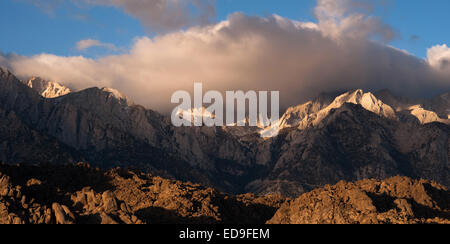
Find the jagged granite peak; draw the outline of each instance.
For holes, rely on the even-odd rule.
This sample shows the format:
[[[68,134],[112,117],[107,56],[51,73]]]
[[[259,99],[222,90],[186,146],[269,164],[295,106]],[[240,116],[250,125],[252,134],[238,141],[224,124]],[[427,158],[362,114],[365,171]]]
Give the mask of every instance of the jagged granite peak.
[[[135,105],[133,101],[129,98],[115,89],[111,88],[105,88],[91,87],[93,88],[88,88],[80,91],[71,93],[66,96],[55,99],[57,101],[64,101],[75,100],[89,106],[96,104],[94,103],[111,104],[117,104],[121,106],[127,107],[131,107]]]
[[[333,101],[337,95],[332,94],[322,93],[316,98],[304,104],[293,107],[288,108],[280,120],[280,128],[282,129],[296,126],[301,123],[304,119],[308,117],[312,114],[316,113],[330,105]]]
[[[37,77],[33,77],[27,81],[24,81],[24,85],[25,84],[37,92],[37,93],[46,98],[54,98],[66,95],[70,93],[71,91],[70,89],[56,82],[45,80],[41,78]]]
[[[269,138],[276,137],[280,131],[290,128],[295,127],[306,127],[306,125],[310,120],[312,116],[332,103],[335,98],[338,94],[328,93],[322,93],[314,99],[303,104],[297,106],[289,107],[284,113],[278,122],[274,125],[262,129],[259,133],[263,138]]]
[[[409,99],[394,95],[387,89],[374,93],[366,92],[360,89],[355,90],[346,92],[340,95],[324,94],[315,99],[304,104],[287,109],[281,118],[278,124],[265,129],[261,134],[265,134],[270,136],[270,132],[275,129],[280,130],[291,128],[305,129],[312,126],[317,126],[329,114],[331,110],[336,109],[342,106],[346,103],[351,103],[360,105],[365,109],[385,118],[396,120],[401,120],[407,122],[416,122],[423,124],[438,122],[446,124],[450,124],[450,94],[446,93],[429,100],[423,99]],[[276,135],[278,133],[271,133]]]
[[[317,116],[313,122],[314,125],[318,124],[323,118],[327,116],[331,109],[335,109],[340,107],[346,103],[351,103],[355,104],[360,105],[365,109],[383,117],[391,119],[398,119],[394,111],[390,106],[385,104],[371,93],[369,92],[365,93],[363,90],[359,89],[355,91],[350,91],[339,96],[327,107],[317,113]]]
[[[416,121],[422,124],[427,124],[437,122],[446,124],[450,124],[450,104],[449,93],[445,93],[437,96],[431,99],[412,99],[394,95],[393,93],[386,89],[376,93],[376,96],[381,99],[385,103],[390,105],[396,112],[401,120],[408,121]]]
[[[5,80],[10,80],[15,78],[15,77],[9,70],[5,68],[0,66],[0,78],[4,79]]]
[[[274,130],[280,131],[289,128],[305,129],[309,127],[316,126],[325,118],[327,117],[331,110],[339,108],[346,103],[351,103],[360,105],[365,109],[385,118],[397,120],[398,119],[396,114],[392,107],[384,103],[369,92],[365,93],[362,89],[351,91],[349,91],[337,96],[330,94],[322,94],[315,99],[299,106],[289,108],[283,115],[277,124],[267,128],[260,134],[270,136],[271,134],[276,135],[278,133],[270,133]]]
[[[450,124],[450,120],[446,118],[444,119],[442,118],[435,112],[424,109],[421,105],[415,105],[408,108],[409,113],[413,116],[422,124],[426,124],[436,122]]]
[[[113,97],[118,100],[123,104],[129,106],[133,106],[134,104],[134,103],[130,98],[123,94],[119,91],[116,89],[104,87],[105,88],[101,88],[101,91],[110,94],[110,97]]]
[[[440,117],[446,119],[450,119],[450,92],[447,92],[437,96],[426,103],[425,102],[425,106],[431,110],[436,112]]]

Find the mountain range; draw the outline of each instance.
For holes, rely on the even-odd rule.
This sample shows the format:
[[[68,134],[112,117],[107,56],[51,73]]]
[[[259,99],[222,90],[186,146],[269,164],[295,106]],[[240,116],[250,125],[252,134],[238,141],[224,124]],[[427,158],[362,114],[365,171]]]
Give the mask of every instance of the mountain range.
[[[398,175],[419,179],[433,180],[445,186],[450,187],[450,92],[431,99],[412,99],[397,96],[386,90],[373,93],[356,90],[332,94],[322,94],[307,103],[287,109],[277,124],[267,128],[217,127],[188,127],[178,128],[171,125],[170,118],[136,104],[118,91],[110,88],[92,88],[75,92],[57,83],[37,78],[21,81],[8,70],[0,68],[0,162],[32,164],[41,163],[64,164],[87,162],[99,168],[112,168],[118,166],[137,169],[167,178],[203,184],[230,193],[238,194],[251,192],[259,195],[279,193],[289,196],[297,196],[328,184],[335,184],[341,180],[354,181],[369,179],[381,180]],[[278,136],[273,136],[273,130],[279,130]]]

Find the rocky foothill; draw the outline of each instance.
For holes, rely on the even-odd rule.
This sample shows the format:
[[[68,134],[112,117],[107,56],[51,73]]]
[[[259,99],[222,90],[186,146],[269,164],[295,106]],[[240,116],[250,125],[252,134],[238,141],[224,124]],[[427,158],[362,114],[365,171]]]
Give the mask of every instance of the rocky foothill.
[[[446,188],[430,181],[412,179],[404,177],[394,177],[383,181],[365,180],[354,183],[341,182],[334,186],[329,186],[311,191],[294,200],[278,195],[257,196],[252,194],[232,196],[213,189],[194,184],[164,179],[134,170],[125,170],[118,168],[110,170],[100,170],[83,163],[75,165],[0,165],[0,224],[159,224],[163,223],[192,224],[211,224],[224,223],[247,224],[298,224],[337,223],[341,224],[368,223],[374,224],[387,223],[401,224],[406,223],[450,223],[450,194]]]
[[[354,183],[341,182],[333,186],[327,186],[303,195],[296,200],[288,201],[282,206],[268,223],[273,224],[450,224],[450,192],[444,187],[433,182],[422,180],[413,180],[406,177],[394,177],[383,181],[365,180]]]
[[[92,168],[86,164],[64,166],[46,165],[35,166],[15,165],[0,165],[0,224],[147,224],[174,223],[197,224],[234,223],[256,223],[263,224],[274,215],[285,199],[278,195],[259,197],[253,195],[231,196],[212,189],[188,183],[182,183],[128,170],[116,169],[105,171]]]

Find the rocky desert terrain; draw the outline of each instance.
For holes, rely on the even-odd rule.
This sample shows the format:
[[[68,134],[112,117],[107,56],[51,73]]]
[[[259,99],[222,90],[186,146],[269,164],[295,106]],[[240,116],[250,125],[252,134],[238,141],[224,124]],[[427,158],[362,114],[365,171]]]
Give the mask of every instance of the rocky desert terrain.
[[[257,196],[252,194],[235,196],[195,184],[164,179],[134,170],[126,170],[118,168],[109,170],[100,170],[83,163],[73,165],[11,165],[1,164],[0,169],[0,224],[7,224],[223,224],[330,224],[334,223],[343,224],[393,223],[397,224],[438,223],[450,224],[450,192],[444,187],[434,182],[423,180],[414,180],[404,177],[394,177],[383,181],[365,180],[354,183],[341,182],[334,186],[327,186],[302,195],[296,199],[286,198],[280,195]]]
[[[81,164],[61,166],[47,165],[36,166],[6,165],[0,165],[0,224],[160,224],[203,224],[232,223],[263,224],[274,215],[276,211],[286,199],[280,195],[272,195],[260,197],[251,194],[236,196],[225,194],[213,189],[194,184],[168,180],[131,170],[114,169],[106,171],[91,168],[88,164]]]
[[[450,224],[450,194],[446,188],[433,182],[422,180],[412,180],[406,177],[393,177],[383,181],[371,180],[365,180],[354,183],[341,182],[333,186],[327,186],[305,194],[294,200],[289,200],[278,210],[276,214],[268,223],[273,224]]]

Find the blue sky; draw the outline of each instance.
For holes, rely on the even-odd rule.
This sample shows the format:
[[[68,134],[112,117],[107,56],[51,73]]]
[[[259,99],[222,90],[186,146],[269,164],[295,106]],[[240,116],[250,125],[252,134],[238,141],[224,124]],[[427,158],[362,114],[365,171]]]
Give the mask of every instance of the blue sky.
[[[50,53],[63,56],[80,55],[91,57],[101,56],[112,52],[99,48],[81,52],[75,48],[76,43],[83,39],[94,39],[113,44],[124,51],[131,46],[135,37],[150,35],[138,20],[126,14],[122,10],[112,7],[84,7],[80,8],[67,1],[52,11],[39,8],[25,0],[1,0],[0,5],[0,27],[2,34],[0,41],[0,50],[4,53],[12,52],[28,56],[43,53]],[[384,8],[379,8],[375,14],[391,25],[400,33],[400,37],[389,44],[398,48],[406,50],[419,57],[425,57],[427,48],[439,44],[450,44],[450,33],[447,26],[450,22],[450,16],[447,12],[450,8],[450,1],[446,0],[420,1],[416,0],[397,0],[388,2]],[[238,11],[243,12],[248,15],[255,15],[262,16],[275,14],[297,20],[308,21],[314,21],[313,9],[316,4],[316,0],[285,0],[281,1],[265,0],[217,0],[217,20],[223,20],[231,13]]]

